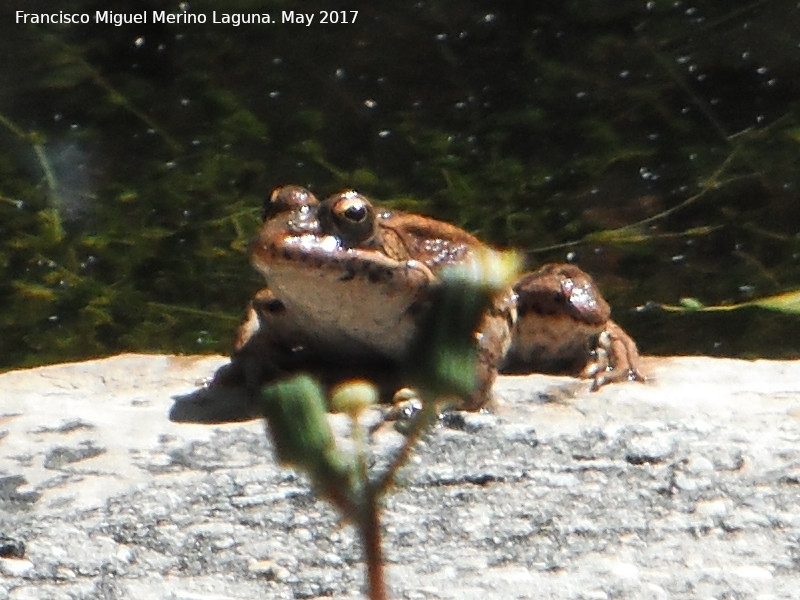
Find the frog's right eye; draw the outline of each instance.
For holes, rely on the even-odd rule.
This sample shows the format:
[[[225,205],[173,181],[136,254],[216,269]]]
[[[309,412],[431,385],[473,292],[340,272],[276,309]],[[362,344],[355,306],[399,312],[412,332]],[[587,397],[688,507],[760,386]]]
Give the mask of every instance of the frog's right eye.
[[[295,210],[299,208],[317,206],[319,203],[318,199],[308,190],[302,187],[294,185],[285,185],[287,186],[278,187],[273,190],[268,201],[264,202],[264,207],[262,218],[267,220],[283,212]]]

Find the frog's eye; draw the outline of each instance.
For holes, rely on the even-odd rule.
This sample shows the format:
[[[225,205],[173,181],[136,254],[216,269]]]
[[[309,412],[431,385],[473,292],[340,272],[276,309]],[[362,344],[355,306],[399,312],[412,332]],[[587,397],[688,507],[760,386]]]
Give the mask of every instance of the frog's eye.
[[[341,219],[355,223],[362,223],[368,218],[371,206],[362,198],[357,197],[355,198],[344,198],[335,205],[333,209],[335,216]]]
[[[292,211],[309,207],[313,208],[319,204],[317,198],[308,190],[299,186],[291,185],[275,188],[269,198],[264,204],[262,217],[265,221],[277,215],[287,211]]]
[[[370,201],[365,197],[354,191],[346,191],[330,198],[321,205],[319,213],[320,222],[324,231],[337,237],[345,247],[354,247],[367,242],[373,237],[376,223],[375,211]]]

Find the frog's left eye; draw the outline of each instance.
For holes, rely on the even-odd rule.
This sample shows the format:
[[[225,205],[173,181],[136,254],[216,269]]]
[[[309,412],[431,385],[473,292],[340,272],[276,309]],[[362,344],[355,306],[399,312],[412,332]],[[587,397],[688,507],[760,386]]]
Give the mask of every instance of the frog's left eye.
[[[345,198],[339,201],[333,208],[334,215],[339,218],[354,223],[362,223],[368,218],[371,206],[363,198],[357,197],[355,198]]]
[[[368,199],[354,191],[346,191],[332,197],[325,201],[320,208],[319,219],[324,231],[335,236],[347,247],[354,247],[369,241],[374,234],[376,220],[374,207]]]

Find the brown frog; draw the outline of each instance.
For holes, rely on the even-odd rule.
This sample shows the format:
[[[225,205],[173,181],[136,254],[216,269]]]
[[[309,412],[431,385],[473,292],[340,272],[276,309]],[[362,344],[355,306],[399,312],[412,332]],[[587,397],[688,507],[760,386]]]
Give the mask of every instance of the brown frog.
[[[295,186],[276,188],[265,208],[264,224],[251,249],[251,260],[270,285],[257,293],[239,332],[231,362],[219,370],[210,386],[243,385],[253,391],[265,382],[295,371],[309,371],[329,384],[357,376],[377,381],[389,394],[402,386],[399,367],[425,308],[429,290],[443,266],[464,261],[483,243],[455,226],[426,217],[379,208],[355,191],[345,191],[320,202],[309,190]],[[513,288],[498,296],[475,333],[479,351],[479,388],[461,407],[476,411],[491,399],[491,387],[498,371],[512,373],[539,372],[569,373],[592,378],[594,388],[613,381],[643,379],[638,367],[639,356],[634,342],[610,317],[610,309],[589,276],[571,264],[549,264],[520,278]]]

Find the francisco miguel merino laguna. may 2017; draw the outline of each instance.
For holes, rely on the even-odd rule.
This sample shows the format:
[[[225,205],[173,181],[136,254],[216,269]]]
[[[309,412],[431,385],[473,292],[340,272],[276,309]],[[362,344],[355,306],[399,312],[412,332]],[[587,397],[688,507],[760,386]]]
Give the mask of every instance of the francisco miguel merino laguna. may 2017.
[[[61,11],[50,13],[30,13],[17,9],[15,16],[16,23],[46,24],[86,24],[93,23],[120,26],[128,24],[162,23],[169,24],[202,24],[207,23],[237,26],[245,24],[268,24],[276,22],[268,13],[219,13],[213,10],[210,19],[203,13],[191,13],[187,12],[173,13],[165,11],[150,11],[150,20],[147,11],[132,13],[118,13],[111,11],[96,11],[93,15],[89,13],[72,13]],[[282,11],[280,23],[311,25],[319,17],[318,23],[354,23],[359,11],[319,11],[319,13],[305,13],[294,11]]]

